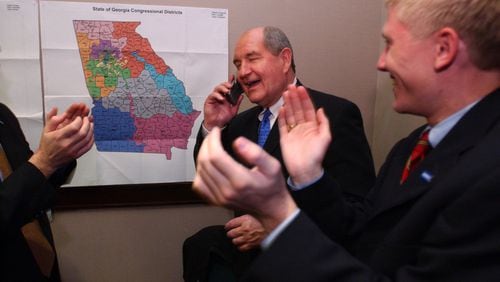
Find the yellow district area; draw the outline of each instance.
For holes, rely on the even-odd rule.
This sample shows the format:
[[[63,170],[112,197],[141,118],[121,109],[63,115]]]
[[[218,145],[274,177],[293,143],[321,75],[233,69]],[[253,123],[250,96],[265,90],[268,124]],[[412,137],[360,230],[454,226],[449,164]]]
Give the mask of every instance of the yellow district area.
[[[106,97],[116,88],[114,87],[105,87],[101,88],[101,97]]]

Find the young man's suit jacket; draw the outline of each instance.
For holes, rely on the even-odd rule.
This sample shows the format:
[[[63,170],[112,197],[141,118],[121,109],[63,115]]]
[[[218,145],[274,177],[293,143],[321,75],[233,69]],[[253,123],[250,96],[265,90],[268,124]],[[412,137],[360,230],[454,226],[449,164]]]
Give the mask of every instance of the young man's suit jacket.
[[[60,281],[56,260],[51,279],[47,280],[43,277],[21,231],[21,227],[35,218],[39,220],[43,232],[49,242],[53,243],[49,222],[44,211],[53,205],[55,194],[55,188],[62,184],[77,162],[72,162],[67,166],[58,170],[48,181],[36,167],[27,161],[33,153],[32,153],[21,129],[18,121],[12,112],[4,105],[0,103],[0,141],[9,161],[13,171],[10,176],[0,183],[0,224],[1,228],[0,237],[0,281],[8,282],[13,281]]]
[[[474,106],[430,153],[402,186],[399,182],[404,164],[424,127],[418,129],[397,144],[390,153],[364,205],[354,207],[344,202],[337,186],[327,175],[312,187],[300,192],[304,194],[300,199],[318,196],[324,197],[330,192],[324,206],[299,204],[306,214],[311,215],[331,237],[348,237],[353,241],[343,245],[324,236],[304,213],[300,214],[277,239],[255,262],[244,281],[457,281],[498,281],[500,274],[500,97],[500,88]]]

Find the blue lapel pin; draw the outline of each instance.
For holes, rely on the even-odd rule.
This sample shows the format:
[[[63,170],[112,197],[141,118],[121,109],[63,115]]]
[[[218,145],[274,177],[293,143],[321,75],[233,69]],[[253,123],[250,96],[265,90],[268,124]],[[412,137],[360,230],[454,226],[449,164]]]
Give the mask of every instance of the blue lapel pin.
[[[420,178],[424,181],[428,183],[430,183],[432,179],[434,176],[428,171],[423,171],[420,176]]]

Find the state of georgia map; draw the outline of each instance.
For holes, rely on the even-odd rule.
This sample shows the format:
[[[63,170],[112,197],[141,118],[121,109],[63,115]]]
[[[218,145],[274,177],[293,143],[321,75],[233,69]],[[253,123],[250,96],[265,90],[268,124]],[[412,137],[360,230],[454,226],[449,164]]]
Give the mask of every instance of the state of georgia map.
[[[220,9],[107,3],[88,3],[40,1],[40,12],[43,80],[45,109],[56,107],[62,110],[73,102],[84,102],[90,107],[94,122],[95,147],[80,160],[70,186],[91,185],[191,181],[194,174],[193,148],[197,131],[201,123],[203,102],[214,86],[227,79],[227,10]]]
[[[92,111],[95,127],[95,141],[98,151],[159,153],[165,154],[168,160],[172,158],[171,148],[186,149],[193,125],[200,112],[194,109],[190,98],[186,93],[183,82],[176,78],[173,70],[153,50],[148,40],[135,31],[141,22],[126,22],[74,20],[74,26],[87,87],[94,104]]]

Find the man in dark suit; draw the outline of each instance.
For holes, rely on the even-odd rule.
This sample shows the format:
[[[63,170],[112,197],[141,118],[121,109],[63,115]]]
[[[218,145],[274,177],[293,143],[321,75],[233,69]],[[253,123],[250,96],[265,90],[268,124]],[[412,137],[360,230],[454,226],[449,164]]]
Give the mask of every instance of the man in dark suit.
[[[270,234],[263,242],[264,251],[250,268],[243,281],[497,281],[500,276],[500,210],[497,203],[500,198],[500,50],[500,14],[498,0],[463,1],[459,0],[388,0],[388,18],[382,31],[387,44],[378,62],[378,69],[389,72],[394,81],[395,111],[426,117],[427,123],[396,144],[388,156],[379,174],[375,185],[363,203],[353,205],[344,200],[339,186],[322,169],[321,160],[331,139],[326,116],[322,110],[316,112],[304,88],[291,86],[285,95],[285,108],[279,117],[282,154],[290,177],[287,183],[304,188],[293,199],[287,192],[278,162],[254,144],[242,138],[233,143],[236,152],[252,169],[241,166],[225,153],[220,143],[220,129],[214,129],[203,144],[199,154],[194,189],[216,204],[244,210],[255,216]],[[322,196],[322,202],[311,207],[300,199]],[[301,155],[311,156],[315,162],[303,162]],[[336,239],[346,236],[348,240],[342,242]]]
[[[0,223],[1,227],[0,240],[0,261],[0,280],[8,282],[13,281],[60,281],[57,263],[50,226],[46,211],[54,204],[55,188],[63,184],[76,165],[75,159],[89,150],[93,143],[93,127],[92,118],[88,116],[89,108],[83,104],[74,104],[63,114],[57,116],[57,109],[53,109],[48,113],[45,126],[43,130],[38,150],[33,153],[30,149],[18,121],[12,112],[4,105],[0,103],[0,170],[1,174],[0,193]]]
[[[225,127],[222,133],[222,141],[225,149],[236,158],[231,145],[236,138],[243,136],[257,143],[265,109],[271,110],[270,132],[262,147],[267,152],[282,162],[277,124],[272,126],[277,119],[279,109],[283,104],[282,94],[289,84],[302,84],[296,79],[292,47],[285,33],[276,27],[258,27],[245,32],[237,43],[233,62],[237,69],[237,79],[249,100],[258,105],[237,115],[238,109],[243,97],[241,96],[235,106],[229,103],[225,96],[233,85],[229,82],[220,83],[206,99],[204,109],[204,121],[198,135],[194,152],[195,160],[205,135],[214,127]],[[323,165],[326,171],[343,187],[342,191],[350,201],[360,201],[374,182],[375,175],[370,150],[364,132],[361,115],[356,105],[346,99],[308,89],[308,93],[316,106],[324,108],[331,121],[331,130],[337,135],[329,147]],[[206,265],[215,260],[227,263],[237,277],[257,252],[257,248],[264,235],[262,227],[251,215],[241,215],[229,221],[225,226],[215,226],[207,227],[185,241],[183,250],[184,260],[184,281],[205,281],[206,270],[214,268]],[[304,199],[313,206],[318,199]],[[288,174],[283,165],[283,174]]]

